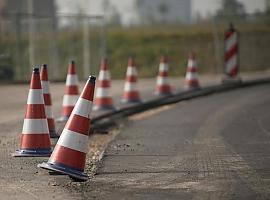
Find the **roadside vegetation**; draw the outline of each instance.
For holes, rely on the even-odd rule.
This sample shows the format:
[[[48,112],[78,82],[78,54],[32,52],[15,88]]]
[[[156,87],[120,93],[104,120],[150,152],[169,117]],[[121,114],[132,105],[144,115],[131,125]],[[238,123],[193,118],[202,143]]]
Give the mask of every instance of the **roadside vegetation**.
[[[127,60],[129,56],[135,56],[140,77],[151,77],[156,76],[158,68],[159,58],[162,55],[168,55],[170,60],[170,76],[182,76],[185,72],[186,63],[189,52],[194,51],[197,55],[198,64],[200,73],[217,73],[222,72],[223,60],[223,35],[229,23],[219,24],[207,24],[184,26],[172,26],[152,27],[146,28],[142,27],[130,28],[126,29],[122,28],[107,28],[106,37],[107,55],[109,61],[112,78],[120,79],[124,78],[127,64]],[[259,24],[256,20],[254,23],[235,23],[240,35],[240,63],[241,71],[259,70],[264,70],[269,67],[270,59],[269,53],[270,49],[270,25],[266,22],[260,21]],[[82,63],[83,59],[82,38],[82,31],[67,31],[60,30],[55,41],[58,52],[59,79],[65,80],[67,62],[71,59],[75,60],[77,64],[79,77],[82,78]],[[16,68],[13,64],[16,59],[20,59],[23,64],[12,71],[21,74],[28,74],[24,72],[29,71],[28,54],[28,44],[27,35],[21,35],[19,50],[16,55],[16,37],[13,35],[6,35],[0,40],[1,52],[11,55],[10,66]],[[37,63],[52,62],[50,47],[50,35],[40,33],[36,39]],[[98,73],[100,57],[101,53],[98,49],[100,34],[93,29],[90,35],[91,59],[91,69],[94,74]]]

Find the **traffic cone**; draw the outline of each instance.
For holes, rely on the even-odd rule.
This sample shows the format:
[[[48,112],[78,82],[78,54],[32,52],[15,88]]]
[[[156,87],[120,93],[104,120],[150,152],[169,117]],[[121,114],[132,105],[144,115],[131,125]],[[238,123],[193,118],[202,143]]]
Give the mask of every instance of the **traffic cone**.
[[[113,105],[113,101],[109,91],[111,86],[110,79],[110,74],[108,68],[108,63],[107,59],[102,59],[100,67],[100,70],[98,80],[97,89],[95,97],[93,110],[99,111],[114,110],[115,108]]]
[[[49,86],[48,73],[47,65],[45,64],[44,63],[41,67],[41,71],[40,76],[42,89],[43,93],[45,108],[45,112],[47,119],[50,136],[52,138],[56,138],[60,136],[56,133],[55,125],[55,122],[52,111],[52,104],[50,90]]]
[[[20,149],[16,151],[16,152],[12,154],[15,157],[38,157],[49,156],[51,153],[51,145],[49,137],[49,133],[47,121],[45,113],[45,108],[40,79],[39,68],[34,68],[31,79],[30,87],[28,95],[26,111],[24,120],[22,133],[21,136],[21,140]]]
[[[186,75],[185,79],[185,83],[184,85],[185,89],[198,89],[200,88],[198,78],[198,74],[197,63],[195,57],[195,53],[191,53],[189,56],[187,67]]]
[[[42,163],[38,165],[38,167],[53,171],[59,172],[68,175],[72,178],[76,180],[85,181],[87,180],[87,176],[84,172],[86,157],[88,150],[88,135],[90,127],[90,115],[92,107],[93,98],[95,86],[95,76],[90,76],[82,92],[62,133],[56,145],[52,154],[47,163]]]
[[[126,75],[126,80],[125,82],[123,95],[121,101],[123,103],[137,103],[141,102],[140,95],[137,89],[137,71],[134,59],[129,57],[128,64]]]
[[[159,73],[157,79],[155,94],[161,96],[165,96],[170,95],[172,94],[171,89],[171,87],[168,81],[168,70],[169,66],[168,65],[168,58],[164,56],[162,56],[160,60],[159,71]]]
[[[75,62],[73,61],[71,61],[68,68],[68,72],[66,80],[65,93],[64,98],[63,96],[62,110],[62,114],[61,118],[58,119],[58,121],[67,121],[77,101],[79,96],[78,79],[76,72]]]

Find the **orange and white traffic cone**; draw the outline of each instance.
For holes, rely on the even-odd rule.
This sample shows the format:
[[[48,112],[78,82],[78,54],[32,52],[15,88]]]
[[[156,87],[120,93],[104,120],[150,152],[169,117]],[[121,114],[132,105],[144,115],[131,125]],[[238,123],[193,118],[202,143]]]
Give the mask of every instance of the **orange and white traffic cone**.
[[[50,136],[52,138],[56,138],[60,136],[56,133],[55,125],[55,121],[53,116],[52,107],[52,103],[50,91],[48,76],[48,71],[46,63],[41,66],[41,71],[40,76],[42,89],[43,93],[45,108],[45,112],[47,119]]]
[[[61,135],[48,162],[39,164],[38,167],[53,171],[62,173],[68,175],[75,180],[86,181],[88,176],[84,173],[85,164],[86,160],[86,155],[88,151],[88,137],[90,126],[90,114],[92,109],[92,105],[95,86],[95,77],[90,76],[76,104],[68,121],[65,126]]]
[[[191,53],[189,56],[187,67],[186,75],[185,79],[185,83],[184,85],[185,89],[199,89],[200,87],[198,77],[198,72],[197,63],[195,57],[195,53]]]
[[[68,72],[66,80],[65,93],[64,98],[63,96],[62,111],[62,115],[60,119],[57,120],[60,121],[67,121],[78,99],[79,95],[78,78],[76,72],[75,62],[73,61],[71,61],[68,68]]]
[[[126,74],[126,78],[125,82],[123,95],[121,101],[123,103],[137,103],[141,102],[139,91],[137,89],[137,76],[138,76],[136,67],[135,62],[133,58],[129,58],[128,63],[127,71]]]
[[[111,85],[110,80],[110,74],[108,68],[108,63],[107,59],[102,59],[100,67],[100,69],[97,86],[97,90],[95,96],[93,111],[94,110],[98,111],[115,110],[115,108],[113,105],[113,100],[111,95],[110,94],[110,89]]]
[[[51,152],[51,146],[47,121],[45,113],[44,99],[43,98],[42,89],[40,79],[39,68],[34,68],[32,74],[29,92],[28,94],[27,105],[23,126],[22,134],[21,135],[21,139],[20,150],[18,150],[12,154],[15,157],[37,157],[50,156]]]
[[[157,79],[155,94],[161,96],[165,96],[170,95],[172,94],[171,89],[171,87],[168,80],[168,72],[169,68],[168,63],[168,58],[164,56],[162,56],[160,60],[159,71],[159,73]]]

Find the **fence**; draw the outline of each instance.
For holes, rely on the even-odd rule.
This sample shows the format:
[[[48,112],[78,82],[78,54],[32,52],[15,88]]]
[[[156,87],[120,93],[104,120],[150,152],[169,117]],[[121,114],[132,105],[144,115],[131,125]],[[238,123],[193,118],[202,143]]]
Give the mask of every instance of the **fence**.
[[[170,69],[170,75],[182,75],[185,71],[187,54],[191,51],[196,52],[201,73],[223,73],[224,43],[224,33],[230,22],[234,23],[240,34],[240,71],[261,70],[268,69],[270,61],[269,50],[270,52],[270,19],[266,17],[240,19],[235,17],[228,20],[213,19],[212,21],[202,22],[190,25],[180,25],[178,24],[166,26],[140,27],[123,28],[119,27],[106,27],[105,19],[101,16],[69,15],[44,16],[40,15],[14,14],[9,14],[0,21],[0,80],[3,80],[3,74],[14,75],[14,81],[29,80],[29,73],[33,66],[47,63],[49,67],[50,78],[56,80],[64,80],[66,75],[66,68],[69,60],[74,59],[77,65],[79,78],[83,79],[91,73],[98,74],[99,63],[101,57],[108,55],[110,63],[111,74],[113,78],[124,78],[126,69],[127,58],[130,54],[136,56],[140,77],[152,77],[156,76],[158,59],[161,54],[168,54],[171,62]],[[12,72],[4,66],[11,66]]]
[[[15,13],[6,15],[0,20],[0,43],[1,47],[0,54],[10,57],[10,63],[5,65],[8,68],[12,68],[14,76],[13,79],[17,81],[29,80],[29,73],[35,65],[40,65],[43,63],[47,63],[50,69],[49,71],[51,79],[58,80],[64,80],[68,63],[71,59],[75,60],[78,67],[78,74],[80,78],[84,78],[98,70],[99,62],[101,57],[106,55],[105,26],[103,16],[69,15],[64,15],[50,16]]]

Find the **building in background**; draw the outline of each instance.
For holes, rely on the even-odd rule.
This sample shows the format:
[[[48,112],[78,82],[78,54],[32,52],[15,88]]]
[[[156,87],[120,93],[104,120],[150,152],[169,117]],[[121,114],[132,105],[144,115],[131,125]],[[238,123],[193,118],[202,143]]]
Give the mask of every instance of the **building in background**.
[[[5,13],[9,14],[10,13],[31,13],[35,14],[51,16],[55,16],[56,10],[54,0],[0,0],[1,9],[0,10],[2,12],[1,14]],[[30,8],[32,7],[33,9]]]
[[[53,0],[0,0],[0,23],[3,27],[5,25],[1,22],[5,19],[12,18],[17,14],[21,16],[27,17],[28,14],[32,14],[36,16],[37,17],[41,17],[43,16],[51,18],[54,23],[56,23],[56,10],[55,1]]]

